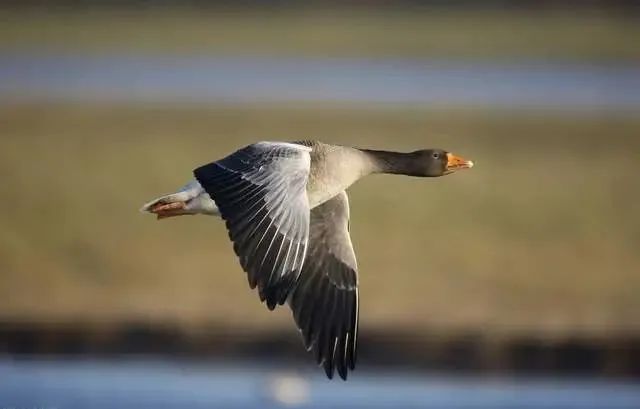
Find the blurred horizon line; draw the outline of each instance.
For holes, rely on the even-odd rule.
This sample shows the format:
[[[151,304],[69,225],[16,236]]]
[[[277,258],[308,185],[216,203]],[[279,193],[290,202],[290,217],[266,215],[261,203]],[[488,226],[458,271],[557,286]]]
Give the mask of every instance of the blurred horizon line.
[[[414,331],[367,328],[359,334],[359,365],[372,368],[406,369],[473,374],[520,375],[549,375],[558,374],[637,379],[640,375],[640,340],[637,335],[626,334],[599,336],[574,334],[546,337],[532,334],[492,335],[473,330],[443,331],[434,328],[418,333]],[[237,328],[216,324],[192,328],[168,323],[141,321],[116,324],[31,322],[13,322],[0,320],[0,357],[53,357],[102,358],[136,356],[170,357],[174,359],[244,359],[289,362],[312,362],[312,356],[305,349],[297,331],[293,328],[256,329]]]
[[[3,102],[39,101],[156,102],[160,101],[237,103],[258,102],[322,102],[408,104],[444,106],[478,106],[498,108],[617,110],[640,111],[640,70],[625,64],[603,64],[568,62],[554,62],[538,59],[516,62],[465,61],[437,58],[347,58],[236,56],[183,56],[177,59],[169,56],[143,56],[127,54],[85,56],[71,53],[0,52],[0,88]]]

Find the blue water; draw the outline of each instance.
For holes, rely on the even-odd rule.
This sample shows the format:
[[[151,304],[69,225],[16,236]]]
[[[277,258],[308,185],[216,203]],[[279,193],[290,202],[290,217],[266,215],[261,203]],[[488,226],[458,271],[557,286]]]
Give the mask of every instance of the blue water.
[[[625,110],[640,111],[640,64],[605,64],[569,63],[542,61],[490,62],[455,60],[391,59],[232,57],[101,55],[96,56],[42,53],[29,54],[4,52],[0,54],[0,103],[18,100],[133,101],[149,101],[235,103],[296,102],[295,101],[399,104],[404,103],[443,106],[462,106]]]
[[[242,408],[250,409],[288,407],[315,408],[428,408],[436,409],[479,408],[567,409],[571,408],[640,409],[640,383],[579,379],[537,379],[481,377],[456,377],[395,372],[356,371],[348,382],[326,380],[315,367],[302,372],[254,364],[149,360],[52,360],[42,359],[12,360],[0,359],[0,408],[78,409],[137,408]]]

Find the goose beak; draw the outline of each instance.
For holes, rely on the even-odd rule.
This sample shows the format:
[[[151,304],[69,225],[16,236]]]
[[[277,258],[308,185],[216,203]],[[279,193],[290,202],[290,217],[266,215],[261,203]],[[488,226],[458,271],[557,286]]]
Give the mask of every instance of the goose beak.
[[[447,162],[446,169],[447,173],[451,173],[461,169],[471,169],[474,165],[473,161],[463,159],[463,158],[456,156],[450,153],[447,153]]]

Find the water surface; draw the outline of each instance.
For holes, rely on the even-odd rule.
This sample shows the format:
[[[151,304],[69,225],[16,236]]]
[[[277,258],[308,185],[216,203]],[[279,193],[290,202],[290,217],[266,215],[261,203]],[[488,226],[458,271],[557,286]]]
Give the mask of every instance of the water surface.
[[[315,368],[298,369],[276,368],[267,364],[166,361],[158,359],[112,360],[8,359],[0,359],[0,408],[108,409],[133,408],[235,408],[250,409],[288,407],[315,408],[412,408],[451,409],[458,408],[493,409],[506,408],[540,409],[544,408],[565,409],[640,409],[640,383],[587,379],[534,379],[429,375],[420,373],[384,372],[369,370],[356,370],[348,382],[326,380],[320,370]]]

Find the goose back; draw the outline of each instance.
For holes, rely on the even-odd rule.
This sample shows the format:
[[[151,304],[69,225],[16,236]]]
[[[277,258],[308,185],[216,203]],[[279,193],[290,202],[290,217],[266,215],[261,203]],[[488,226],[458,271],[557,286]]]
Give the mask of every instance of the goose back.
[[[294,143],[312,148],[310,155],[311,159],[309,176],[307,184],[307,194],[310,208],[316,207],[324,203],[346,189],[359,179],[373,172],[375,168],[371,157],[359,149],[345,146],[327,144],[316,141],[298,141]]]

